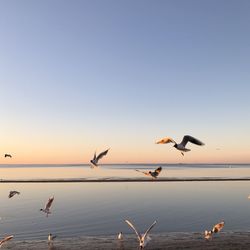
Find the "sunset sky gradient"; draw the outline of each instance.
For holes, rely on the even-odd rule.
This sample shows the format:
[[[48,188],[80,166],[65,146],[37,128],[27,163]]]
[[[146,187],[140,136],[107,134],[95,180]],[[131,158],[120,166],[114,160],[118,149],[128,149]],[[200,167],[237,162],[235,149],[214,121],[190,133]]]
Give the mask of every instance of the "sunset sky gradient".
[[[94,152],[112,148],[102,163],[230,163],[250,163],[250,155],[250,1],[216,0],[207,1],[193,0],[146,1],[138,0],[117,1],[113,0],[73,1],[46,0],[42,1],[0,1],[0,112],[1,116],[0,129],[0,164],[19,163],[88,163]],[[193,135],[205,143],[204,147],[190,145],[191,151],[183,157],[170,145],[156,145],[155,141],[165,136],[172,136],[176,141],[180,141],[185,134]],[[4,159],[5,152],[13,155],[13,159]]]

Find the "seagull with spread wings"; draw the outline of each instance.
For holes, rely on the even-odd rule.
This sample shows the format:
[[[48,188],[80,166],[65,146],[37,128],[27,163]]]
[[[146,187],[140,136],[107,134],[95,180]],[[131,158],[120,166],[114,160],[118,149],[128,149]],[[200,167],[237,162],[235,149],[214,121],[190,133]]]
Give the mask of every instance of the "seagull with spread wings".
[[[207,239],[207,240],[212,238],[212,234],[215,233],[217,233],[221,231],[225,224],[225,222],[223,221],[219,223],[214,226],[212,230],[208,231],[209,230],[205,230],[205,239]]]
[[[184,157],[184,152],[187,152],[191,150],[191,149],[186,148],[186,144],[189,142],[200,146],[206,145],[204,143],[197,139],[189,135],[185,135],[180,143],[176,143],[171,137],[166,137],[156,142],[156,144],[161,144],[174,143],[174,147],[178,150],[182,152],[181,153]]]
[[[125,220],[126,223],[133,229],[137,236],[139,243],[140,249],[143,249],[146,245],[151,239],[148,235],[151,229],[155,226],[156,222],[155,220],[152,225],[148,228],[144,234],[142,235],[138,232],[134,226],[129,220]]]
[[[52,196],[52,198],[51,196],[45,205],[44,209],[41,209],[39,210],[45,213],[46,213],[46,217],[48,217],[48,214],[51,214],[51,210],[50,209],[52,204],[54,200],[54,196]]]
[[[135,171],[142,173],[147,176],[151,176],[153,179],[156,179],[162,170],[162,167],[159,167],[153,171],[146,172],[142,171],[136,169]]]
[[[92,167],[91,165],[92,169],[94,167],[98,167],[98,162],[103,156],[107,155],[107,154],[109,150],[108,148],[107,150],[106,150],[102,152],[96,157],[96,151],[93,158],[93,159],[89,161],[92,163]]]
[[[4,157],[6,158],[7,157],[12,158],[12,155],[8,154],[5,154]]]

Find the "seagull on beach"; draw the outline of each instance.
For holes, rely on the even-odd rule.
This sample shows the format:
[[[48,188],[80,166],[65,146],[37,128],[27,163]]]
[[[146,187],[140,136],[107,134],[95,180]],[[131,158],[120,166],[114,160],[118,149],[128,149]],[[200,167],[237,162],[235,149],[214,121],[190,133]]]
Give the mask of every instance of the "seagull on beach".
[[[141,171],[136,169],[135,171],[142,173],[148,176],[150,176],[154,179],[156,179],[162,170],[162,167],[158,167],[158,168],[153,171],[154,172],[151,171],[147,172]]]
[[[18,194],[16,195],[20,195],[20,192],[16,191],[10,191],[9,194],[9,196],[7,197],[11,198],[15,195]]]
[[[11,158],[13,157],[9,154],[5,154],[4,157],[6,158],[7,157]]]
[[[53,234],[49,233],[48,238],[48,244],[53,244],[54,239],[58,236],[54,235],[51,235]]]
[[[39,210],[43,212],[46,213],[46,217],[48,217],[48,214],[51,214],[50,208],[53,202],[54,198],[54,196],[52,196],[52,198],[51,196],[45,205],[44,209],[41,209]]]
[[[106,150],[102,152],[96,157],[96,151],[93,158],[93,159],[89,161],[92,163],[92,169],[94,167],[98,167],[98,162],[103,156],[107,155],[107,154],[109,150],[108,148],[107,150]]]
[[[185,147],[188,142],[201,146],[205,145],[204,143],[197,139],[189,135],[185,135],[182,140],[179,144],[175,142],[172,138],[168,137],[166,137],[156,142],[156,144],[161,144],[174,143],[174,147],[178,150],[180,150],[182,155],[184,156],[184,152],[187,152],[191,150]]]
[[[145,234],[142,235],[139,233],[138,232],[134,226],[130,221],[126,220],[124,221],[133,229],[137,236],[139,243],[140,249],[143,249],[146,245],[151,239],[148,235],[148,234],[153,227],[155,226],[156,222],[155,220],[152,225],[149,227],[145,233]]]
[[[1,248],[3,244],[10,240],[15,236],[12,235],[10,236],[8,236],[1,240],[0,243],[0,248]]]
[[[205,239],[209,240],[210,239],[212,238],[212,234],[215,233],[217,233],[221,231],[225,224],[225,222],[223,221],[219,223],[214,226],[212,230],[208,231],[209,230],[205,230]]]

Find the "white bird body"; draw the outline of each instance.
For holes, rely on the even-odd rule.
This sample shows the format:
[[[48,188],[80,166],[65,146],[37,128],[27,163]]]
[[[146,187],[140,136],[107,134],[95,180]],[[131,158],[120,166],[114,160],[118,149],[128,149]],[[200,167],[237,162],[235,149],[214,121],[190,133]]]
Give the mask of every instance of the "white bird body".
[[[90,160],[90,161],[92,165],[91,164],[91,168],[94,168],[99,166],[98,163],[99,160],[108,153],[109,149],[106,150],[102,152],[96,157],[96,151],[93,158],[94,159]]]
[[[172,138],[168,137],[163,138],[155,143],[157,144],[161,144],[174,143],[174,147],[178,150],[181,151],[182,155],[184,155],[183,152],[187,152],[191,150],[191,149],[186,148],[186,144],[189,142],[200,146],[206,145],[204,143],[197,139],[189,135],[185,135],[180,143],[176,143]]]
[[[131,222],[127,220],[124,221],[133,229],[137,236],[139,243],[140,249],[143,249],[151,239],[148,235],[148,234],[153,227],[155,226],[156,222],[155,220],[152,225],[148,228],[146,232],[142,235],[139,233]]]
[[[52,235],[51,232],[48,236],[48,242],[49,244],[53,243],[53,240],[58,236],[54,235]]]
[[[121,240],[123,239],[123,235],[121,231],[118,235],[118,239]]]
[[[48,201],[45,205],[44,209],[41,209],[39,210],[43,212],[46,213],[47,218],[49,213],[50,214],[51,214],[51,210],[50,209],[54,199],[54,196],[50,197]]]

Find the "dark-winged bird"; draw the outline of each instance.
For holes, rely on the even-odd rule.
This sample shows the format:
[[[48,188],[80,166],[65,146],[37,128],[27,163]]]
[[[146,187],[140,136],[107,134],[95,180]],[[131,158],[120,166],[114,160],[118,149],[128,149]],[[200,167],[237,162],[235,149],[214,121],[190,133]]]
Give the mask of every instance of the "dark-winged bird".
[[[108,153],[109,149],[106,150],[102,152],[96,157],[96,152],[94,155],[93,159],[89,161],[94,165],[91,167],[95,166],[93,167],[98,167],[98,161],[104,156]]]
[[[4,158],[5,157],[6,158],[7,157],[11,158],[13,157],[9,154],[5,154]]]
[[[20,195],[20,192],[16,191],[10,191],[9,194],[9,196],[7,197],[11,198],[15,195],[18,194],[16,195]]]
[[[221,231],[225,224],[225,222],[223,221],[219,223],[214,226],[212,230],[208,231],[207,229],[205,232],[205,239],[210,239],[212,238],[212,234],[215,233],[217,233]]]
[[[185,135],[182,140],[179,144],[175,142],[172,138],[168,137],[166,137],[156,142],[156,144],[161,144],[174,143],[174,147],[179,150],[180,150],[182,155],[184,155],[184,151],[185,152],[192,150],[185,147],[188,142],[201,146],[205,145],[204,143],[197,139],[189,135]]]
[[[142,171],[136,169],[135,171],[140,172],[148,176],[150,176],[155,179],[156,179],[162,170],[162,167],[159,167],[153,171],[146,172]]]
[[[45,205],[44,209],[41,209],[39,210],[45,213],[46,213],[47,218],[49,213],[50,215],[51,213],[51,212],[50,208],[53,202],[54,198],[54,196],[52,196],[52,198],[51,196]]]

